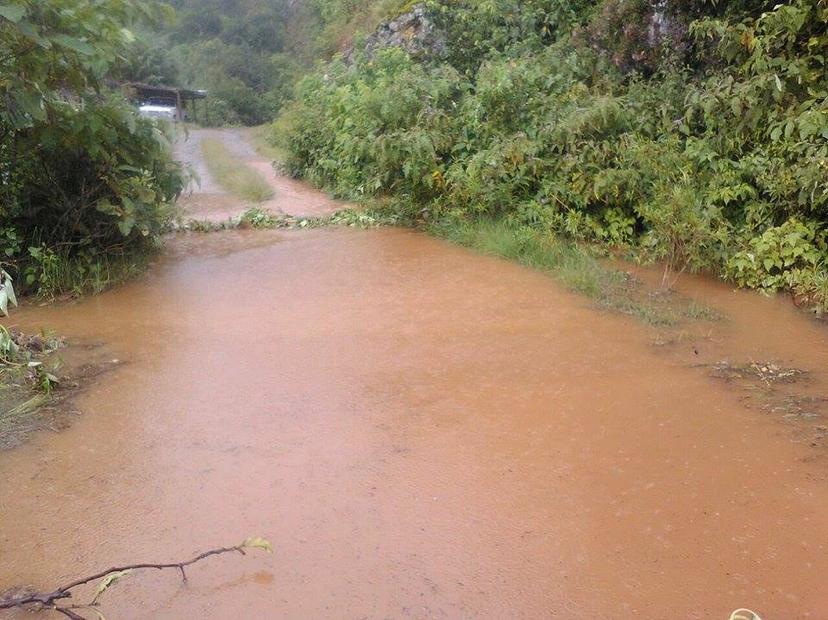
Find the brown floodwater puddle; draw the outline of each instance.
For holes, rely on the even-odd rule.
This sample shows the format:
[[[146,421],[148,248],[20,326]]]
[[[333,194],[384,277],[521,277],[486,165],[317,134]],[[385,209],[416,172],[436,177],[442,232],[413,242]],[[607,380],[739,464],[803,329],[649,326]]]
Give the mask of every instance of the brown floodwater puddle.
[[[752,607],[766,619],[828,618],[828,469],[808,443],[793,441],[783,421],[745,406],[741,392],[693,365],[729,352],[733,359],[787,359],[807,371],[812,390],[824,385],[828,351],[826,329],[777,300],[763,299],[699,279],[685,278],[679,286],[729,316],[665,347],[652,346],[653,330],[627,317],[600,312],[538,273],[409,231],[324,229],[312,231],[249,231],[184,237],[143,280],[66,307],[25,309],[16,320],[23,326],[45,326],[75,339],[101,340],[123,363],[77,400],[84,414],[61,434],[44,433],[0,458],[0,588],[24,583],[46,588],[118,563],[183,559],[200,550],[258,535],[271,539],[276,553],[211,559],[191,568],[187,585],[174,572],[134,574],[105,593],[104,606],[111,618],[519,618],[726,618],[735,607]]]

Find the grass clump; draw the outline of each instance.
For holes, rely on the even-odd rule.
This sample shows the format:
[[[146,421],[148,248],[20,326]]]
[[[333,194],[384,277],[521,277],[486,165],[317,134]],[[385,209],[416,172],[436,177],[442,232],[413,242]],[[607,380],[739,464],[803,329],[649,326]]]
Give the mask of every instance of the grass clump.
[[[220,140],[207,138],[202,141],[202,150],[208,169],[218,183],[233,194],[245,200],[253,202],[262,202],[273,197],[273,190],[262,175],[239,160],[237,156],[230,152]]]
[[[691,301],[685,310],[685,315],[690,319],[714,322],[724,320],[724,316],[714,309],[704,305],[696,301]]]
[[[142,251],[117,251],[82,253],[73,256],[67,253],[55,251],[45,246],[29,248],[30,261],[23,271],[23,280],[24,290],[34,291],[37,297],[44,299],[52,299],[68,296],[76,297],[86,294],[97,294],[114,286],[138,277],[146,271],[152,257],[160,246],[156,245],[147,246]]]

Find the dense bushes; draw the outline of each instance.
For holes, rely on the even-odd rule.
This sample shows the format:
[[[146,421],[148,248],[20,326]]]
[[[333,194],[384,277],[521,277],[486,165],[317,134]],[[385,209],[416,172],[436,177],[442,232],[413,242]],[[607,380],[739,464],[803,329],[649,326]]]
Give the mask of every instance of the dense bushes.
[[[5,103],[0,112],[0,240],[3,265],[20,283],[40,288],[45,293],[57,292],[97,270],[115,255],[130,256],[143,251],[156,240],[169,216],[170,205],[182,188],[182,172],[171,159],[165,137],[153,124],[140,118],[118,93],[106,91],[105,83],[117,61],[135,40],[128,27],[158,17],[160,9],[156,4],[124,0],[42,0],[37,2],[22,1],[0,5],[0,98]]]
[[[607,2],[589,6],[543,0],[517,3],[506,0],[432,1],[429,7],[448,34],[449,56],[418,64],[396,49],[358,60],[352,69],[336,62],[301,82],[297,101],[278,125],[288,150],[288,167],[345,195],[387,194],[419,217],[491,215],[574,237],[624,247],[641,257],[666,259],[677,269],[703,269],[722,274],[742,285],[770,289],[789,288],[811,303],[826,304],[826,224],[828,197],[828,83],[822,52],[828,48],[828,8],[814,0],[800,0],[761,12],[762,7],[733,4],[727,9],[689,2],[683,10],[683,47],[675,44],[676,33],[665,27],[660,48],[652,41],[645,55],[629,41],[615,41],[615,48],[598,45],[594,35],[608,18]]]

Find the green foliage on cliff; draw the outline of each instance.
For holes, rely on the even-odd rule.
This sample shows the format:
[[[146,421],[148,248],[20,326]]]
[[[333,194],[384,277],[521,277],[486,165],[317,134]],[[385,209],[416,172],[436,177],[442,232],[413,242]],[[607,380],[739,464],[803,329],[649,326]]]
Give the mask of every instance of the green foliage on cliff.
[[[828,218],[828,79],[824,54],[828,46],[828,5],[816,0],[800,0],[772,7],[746,1],[725,6],[702,3],[667,3],[656,13],[650,4],[615,0],[576,4],[545,0],[521,2],[509,0],[430,1],[429,10],[448,37],[446,57],[417,62],[396,48],[358,59],[350,68],[337,60],[300,82],[296,100],[276,125],[291,171],[350,197],[386,195],[410,215],[437,221],[446,217],[493,217],[575,238],[624,248],[641,259],[665,259],[676,269],[706,270],[726,276],[741,286],[792,290],[800,301],[819,306],[828,304],[826,222]],[[611,25],[630,18],[629,38],[624,39]]]

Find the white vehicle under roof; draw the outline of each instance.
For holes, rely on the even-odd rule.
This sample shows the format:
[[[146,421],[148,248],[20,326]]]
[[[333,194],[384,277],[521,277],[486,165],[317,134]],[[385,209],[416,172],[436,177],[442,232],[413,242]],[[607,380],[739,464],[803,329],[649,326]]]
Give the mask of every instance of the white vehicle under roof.
[[[178,119],[178,114],[177,107],[173,105],[165,105],[148,103],[139,106],[139,114],[144,117],[149,118],[162,118],[174,121]]]

